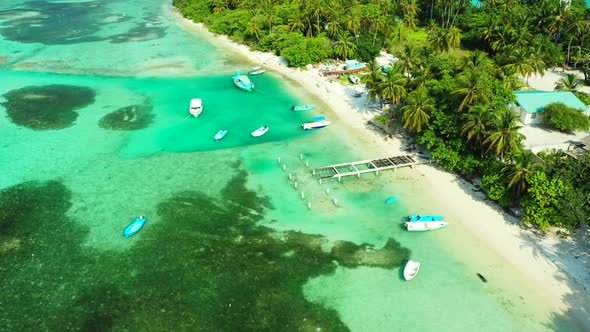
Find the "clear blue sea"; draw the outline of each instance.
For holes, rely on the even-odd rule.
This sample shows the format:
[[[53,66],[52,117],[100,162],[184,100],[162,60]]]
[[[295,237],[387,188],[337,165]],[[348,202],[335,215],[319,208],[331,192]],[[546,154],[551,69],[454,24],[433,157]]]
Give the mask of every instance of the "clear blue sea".
[[[426,183],[410,169],[319,184],[309,169],[326,164],[377,157],[377,149],[344,124],[325,104],[302,92],[300,87],[272,73],[251,77],[257,87],[252,94],[238,90],[230,79],[236,70],[245,71],[256,65],[179,27],[171,4],[162,0],[33,1],[3,0],[0,6],[0,276],[0,326],[9,331],[57,330],[334,331],[511,331],[577,330],[573,319],[552,309],[542,289],[520,276],[512,266],[463,229],[452,225],[439,232],[412,234],[402,231],[403,217],[415,211],[444,211],[444,207],[422,192]],[[321,113],[333,121],[332,126],[316,131],[301,131],[300,124]],[[411,283],[402,280],[400,267],[410,258],[423,263],[420,273]],[[141,232],[124,240],[122,230],[139,214],[149,218]],[[198,119],[190,116],[187,109],[191,98],[203,98],[204,112]],[[318,104],[313,112],[291,112],[290,104]],[[254,139],[249,133],[264,124],[270,127],[268,134]],[[230,130],[222,141],[213,141],[213,135],[222,127]],[[393,205],[383,203],[392,194],[400,198]],[[490,281],[482,284],[475,273],[483,272]]]

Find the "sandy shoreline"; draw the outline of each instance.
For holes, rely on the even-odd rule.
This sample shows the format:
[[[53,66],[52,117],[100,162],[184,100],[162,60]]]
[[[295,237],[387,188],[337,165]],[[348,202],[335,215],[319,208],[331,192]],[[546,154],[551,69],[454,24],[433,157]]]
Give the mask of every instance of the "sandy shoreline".
[[[445,195],[434,198],[445,205],[448,211],[452,211],[453,221],[461,223],[463,227],[513,266],[529,280],[545,290],[551,300],[551,306],[557,310],[575,316],[584,329],[590,329],[590,317],[587,312],[590,308],[590,278],[581,278],[588,275],[588,267],[581,261],[575,262],[568,261],[557,245],[562,243],[554,235],[541,239],[532,232],[523,230],[511,217],[504,214],[486,200],[481,193],[472,192],[470,185],[455,175],[432,166],[421,166],[416,168],[417,176],[421,176],[438,192],[444,192]],[[269,53],[251,51],[248,46],[235,43],[224,36],[216,36],[209,32],[204,26],[185,19],[177,14],[179,24],[185,28],[207,38],[211,43],[232,51],[244,57],[256,65],[262,65],[266,69],[295,81],[307,91],[328,105],[342,122],[360,133],[366,141],[371,143],[373,148],[381,154],[403,154],[404,143],[399,139],[389,139],[367,127],[366,122],[379,113],[378,104],[368,102],[365,94],[360,98],[353,98],[353,94],[364,91],[361,86],[346,86],[337,81],[320,75],[320,68],[301,70],[287,67],[280,58]]]

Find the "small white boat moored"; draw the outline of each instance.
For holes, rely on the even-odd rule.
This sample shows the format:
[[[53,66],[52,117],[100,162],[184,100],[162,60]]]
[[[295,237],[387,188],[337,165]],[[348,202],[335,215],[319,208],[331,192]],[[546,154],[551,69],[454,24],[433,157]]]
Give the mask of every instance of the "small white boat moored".
[[[226,133],[227,135],[228,130],[224,128],[224,129],[219,130],[215,135],[214,138],[216,140],[220,140],[225,137]]]
[[[428,221],[426,222],[407,222],[406,221],[405,226],[408,231],[427,231],[439,229],[448,226],[448,222],[436,221]]]
[[[198,98],[191,99],[189,111],[192,116],[197,117],[202,113],[203,110],[203,107],[202,100],[199,98]]]
[[[265,125],[252,132],[251,135],[254,137],[258,137],[264,135],[269,129],[269,127]]]
[[[302,124],[302,128],[305,130],[317,129],[325,127],[331,124],[330,122],[324,119],[324,120],[315,121]]]
[[[404,279],[406,280],[410,280],[414,278],[418,273],[420,268],[420,262],[409,260],[406,264],[403,271]]]

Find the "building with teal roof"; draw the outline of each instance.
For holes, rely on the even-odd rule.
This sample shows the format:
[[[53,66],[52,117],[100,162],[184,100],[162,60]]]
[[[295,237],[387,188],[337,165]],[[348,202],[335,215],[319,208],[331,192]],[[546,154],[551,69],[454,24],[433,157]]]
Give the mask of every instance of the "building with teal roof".
[[[525,124],[539,123],[542,112],[548,104],[559,102],[564,104],[572,108],[577,109],[588,114],[590,108],[577,98],[572,92],[566,91],[549,91],[527,90],[523,90],[519,91],[514,91],[516,98],[516,103],[510,108],[519,115],[522,122]]]

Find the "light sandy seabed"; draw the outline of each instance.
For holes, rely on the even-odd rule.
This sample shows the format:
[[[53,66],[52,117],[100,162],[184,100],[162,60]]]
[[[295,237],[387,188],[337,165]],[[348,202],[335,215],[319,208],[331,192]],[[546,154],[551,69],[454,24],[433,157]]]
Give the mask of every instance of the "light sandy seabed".
[[[558,311],[568,311],[575,316],[584,330],[590,330],[590,295],[590,250],[572,241],[563,241],[553,234],[541,237],[518,226],[516,219],[507,215],[488,201],[482,193],[474,192],[471,185],[457,176],[438,167],[425,165],[415,168],[416,175],[424,178],[431,188],[426,188],[425,192],[433,191],[445,195],[437,195],[435,199],[453,213],[453,222],[457,222],[485,245],[502,257],[534,284],[546,291],[548,304]],[[184,28],[206,38],[213,44],[237,53],[251,61],[253,66],[261,65],[268,70],[297,82],[306,90],[321,100],[333,110],[341,122],[347,124],[353,131],[357,131],[362,140],[359,144],[370,142],[371,147],[379,155],[405,154],[403,150],[404,144],[400,138],[388,138],[367,126],[366,122],[380,113],[378,104],[368,102],[365,94],[360,98],[352,97],[356,93],[365,91],[362,86],[345,86],[337,80],[320,75],[321,67],[306,70],[287,67],[282,59],[270,53],[251,51],[247,46],[236,43],[223,36],[217,36],[209,32],[204,25],[187,20],[177,14],[179,24]],[[546,79],[535,77],[535,81],[545,79],[544,86],[552,85],[555,77],[546,75]]]

